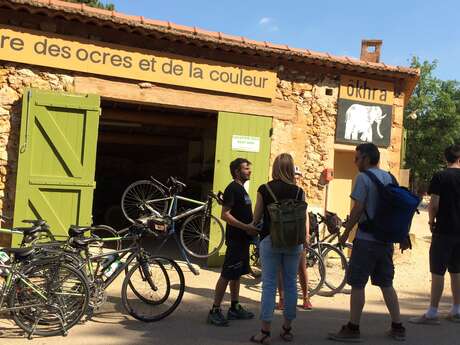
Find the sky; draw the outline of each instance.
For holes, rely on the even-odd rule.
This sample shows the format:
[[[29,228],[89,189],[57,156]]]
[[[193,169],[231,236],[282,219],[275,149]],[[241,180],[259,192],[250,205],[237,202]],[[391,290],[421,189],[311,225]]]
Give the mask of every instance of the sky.
[[[417,55],[421,60],[438,61],[438,66],[434,75],[445,80],[460,80],[460,0],[440,0],[436,1],[418,0],[388,0],[384,1],[344,0],[302,0],[279,1],[271,0],[169,0],[165,1],[151,0],[110,0],[116,7],[117,11],[215,31],[302,48],[359,58],[361,39],[383,39],[381,61],[387,64],[394,65],[408,66],[412,57]]]

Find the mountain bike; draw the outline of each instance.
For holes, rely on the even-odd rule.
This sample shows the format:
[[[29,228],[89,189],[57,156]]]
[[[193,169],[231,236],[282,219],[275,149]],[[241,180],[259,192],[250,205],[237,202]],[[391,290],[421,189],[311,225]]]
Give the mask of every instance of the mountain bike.
[[[340,235],[340,231],[343,223],[341,219],[334,213],[326,211],[324,216],[318,213],[309,212],[310,224],[310,231],[312,242],[311,247],[319,253],[323,259],[326,270],[325,280],[324,284],[330,289],[333,294],[341,292],[346,284],[346,279],[348,268],[348,261],[346,253],[344,253],[344,248],[353,248],[351,243],[340,244],[338,240]],[[328,232],[323,238],[320,238],[319,226],[324,223]],[[333,243],[336,239],[338,242]]]
[[[2,251],[10,256],[10,263],[0,263],[5,280],[0,289],[0,312],[9,312],[16,324],[28,334],[30,340],[33,335],[50,336],[61,334],[66,335],[69,329],[79,322],[87,308],[90,295],[88,282],[84,274],[74,267],[65,263],[61,263],[59,259],[33,259],[35,249],[31,248],[3,248]]]
[[[304,251],[306,258],[306,264],[308,279],[308,292],[310,297],[318,293],[321,289],[324,283],[326,275],[326,269],[321,256],[318,252],[308,246]],[[250,243],[250,273],[255,278],[259,278],[261,274],[261,269],[260,254],[259,250],[260,246],[260,241],[258,236],[254,236]]]
[[[143,180],[135,182],[126,188],[122,196],[121,205],[123,213],[130,222],[134,223],[136,219],[145,219],[154,224],[154,229],[159,235],[163,234],[165,238],[158,248],[159,251],[172,236],[179,247],[181,255],[192,272],[197,275],[198,271],[193,267],[187,254],[200,258],[207,258],[217,253],[224,243],[224,228],[220,220],[211,214],[213,200],[222,205],[222,200],[220,191],[216,196],[213,192],[208,193],[207,200],[204,202],[183,197],[178,194],[187,186],[173,177],[169,178],[166,186],[151,176],[151,181]],[[194,204],[198,206],[178,212],[178,201]],[[180,230],[176,225],[179,220],[184,220]],[[211,228],[213,232],[211,240]],[[123,234],[123,230],[118,233]]]

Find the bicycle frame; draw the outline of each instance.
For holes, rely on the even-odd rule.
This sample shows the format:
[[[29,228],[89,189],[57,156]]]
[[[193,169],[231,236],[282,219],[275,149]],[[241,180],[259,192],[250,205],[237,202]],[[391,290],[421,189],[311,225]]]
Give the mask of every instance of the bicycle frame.
[[[178,235],[178,231],[176,227],[176,221],[187,217],[191,215],[196,214],[204,210],[206,211],[208,207],[208,202],[204,202],[175,195],[172,196],[158,199],[148,200],[147,203],[151,203],[164,201],[168,201],[169,206],[168,211],[166,216],[171,220],[171,226],[167,233],[165,238],[162,242],[157,249],[156,253],[162,249],[171,236],[173,236],[179,248],[181,256],[186,262],[188,267],[197,276],[199,273],[193,266],[187,254],[181,244]],[[183,201],[198,205],[200,205],[196,207],[191,209],[177,215],[177,209],[178,201]]]

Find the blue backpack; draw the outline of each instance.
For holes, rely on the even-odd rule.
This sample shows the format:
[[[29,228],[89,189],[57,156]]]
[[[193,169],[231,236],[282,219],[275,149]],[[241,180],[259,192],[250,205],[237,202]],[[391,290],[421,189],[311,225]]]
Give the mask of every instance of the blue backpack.
[[[418,196],[409,191],[406,187],[400,187],[394,176],[390,173],[393,182],[385,186],[370,170],[362,172],[367,175],[376,186],[378,190],[379,197],[375,215],[371,220],[366,211],[367,221],[360,224],[360,229],[366,232],[372,233],[375,238],[380,241],[390,243],[400,243],[405,240],[408,236],[413,217],[421,200]]]

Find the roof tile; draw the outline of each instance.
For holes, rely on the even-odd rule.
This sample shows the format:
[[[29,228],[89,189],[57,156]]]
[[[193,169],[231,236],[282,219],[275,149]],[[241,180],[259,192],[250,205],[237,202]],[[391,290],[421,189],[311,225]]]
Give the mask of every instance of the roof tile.
[[[60,0],[9,0],[8,3],[16,3],[33,7],[47,7],[54,10],[66,11],[73,10],[81,11],[83,15],[98,17],[101,21],[105,20],[109,20],[123,24],[133,25],[140,24],[153,25],[151,26],[162,27],[167,30],[174,30],[182,32],[184,36],[194,34],[188,38],[192,39],[195,37],[203,39],[213,39],[226,40],[221,44],[233,44],[242,46],[246,48],[258,48],[262,49],[266,48],[277,51],[281,54],[290,54],[294,53],[319,61],[329,62],[335,64],[342,64],[344,68],[350,69],[352,65],[356,69],[361,70],[362,68],[386,71],[398,72],[415,76],[419,76],[419,70],[407,67],[395,66],[390,66],[383,63],[371,63],[349,57],[334,56],[328,53],[311,51],[307,49],[292,48],[286,45],[277,44],[253,40],[248,38],[215,32],[193,27],[183,25],[175,24],[169,22],[145,18],[141,16],[135,16],[107,10],[89,7],[83,4],[78,4]],[[179,34],[172,32],[171,34]]]
[[[193,27],[183,25],[174,23],[170,23],[170,27],[175,30],[183,31],[188,32],[192,32],[193,34],[194,30]]]

